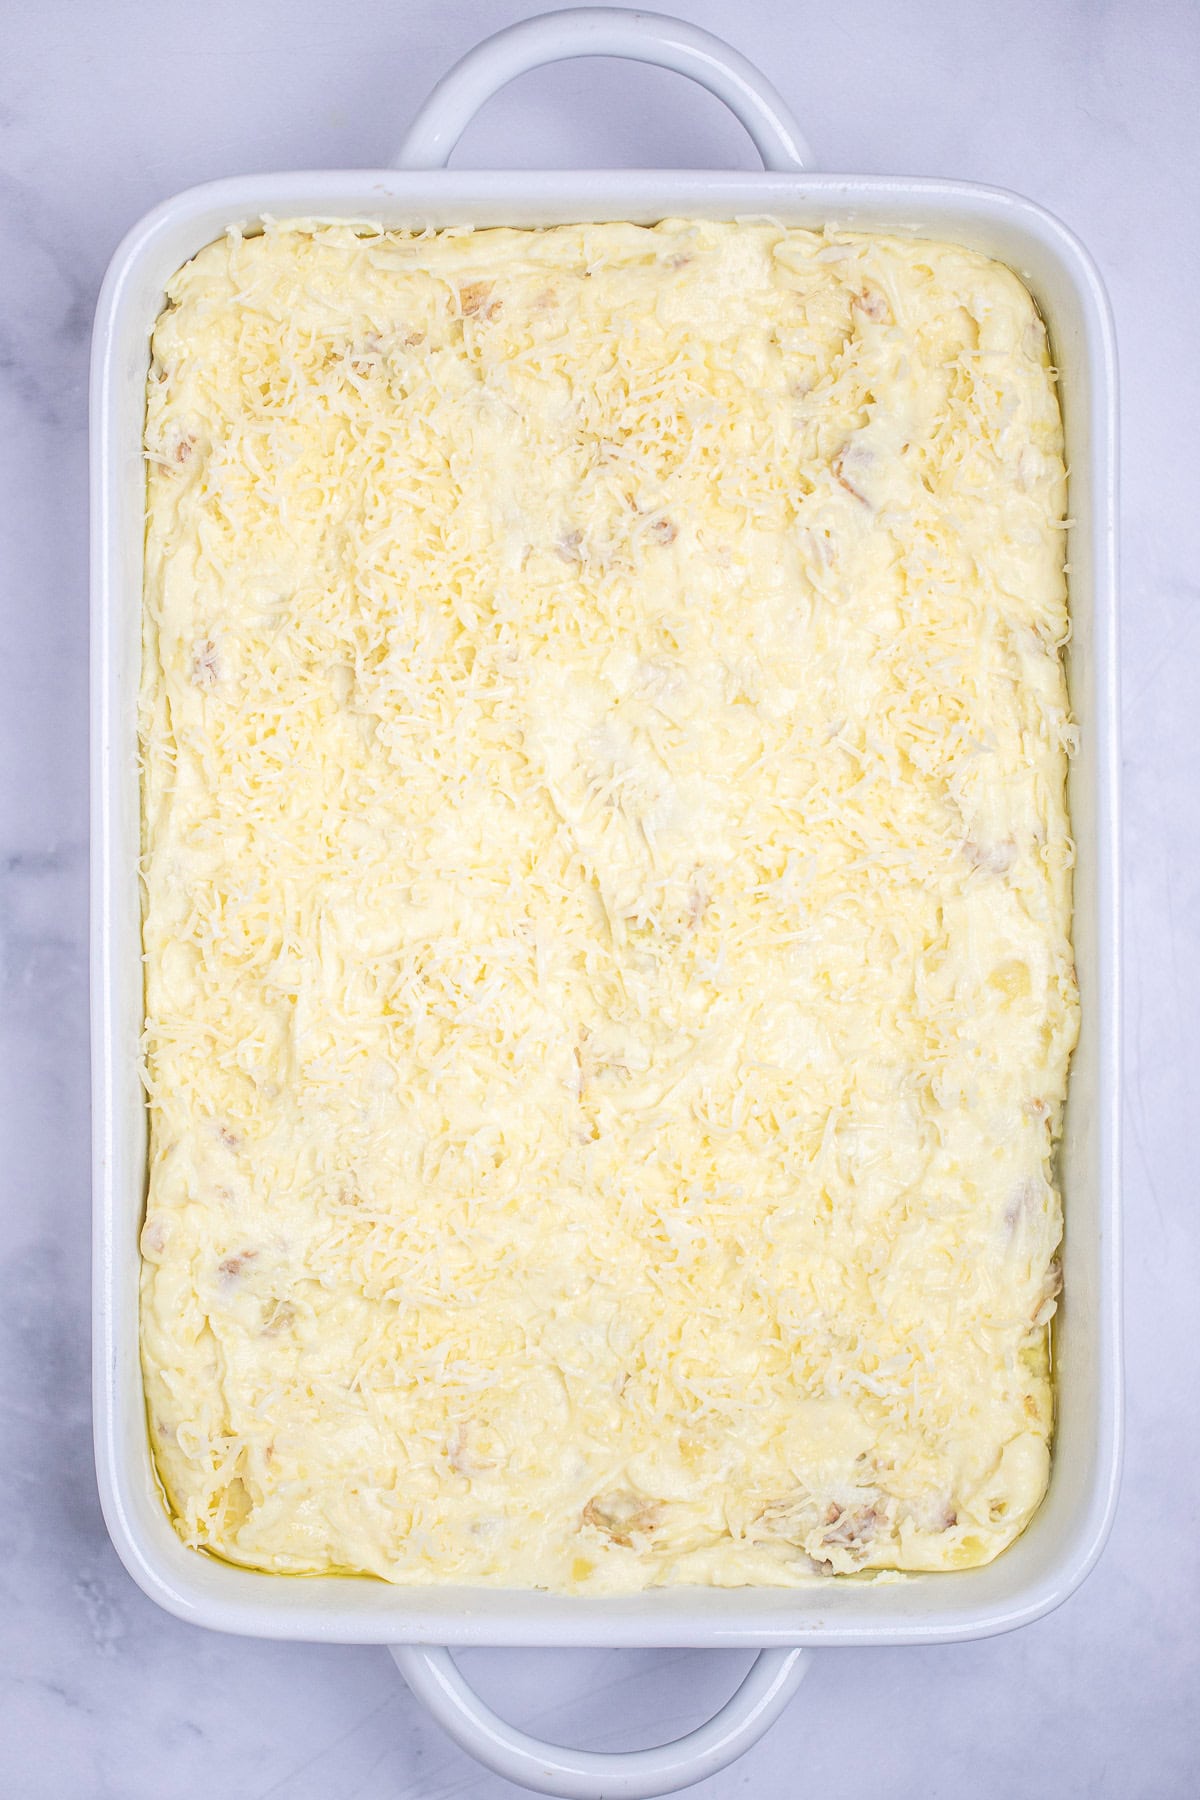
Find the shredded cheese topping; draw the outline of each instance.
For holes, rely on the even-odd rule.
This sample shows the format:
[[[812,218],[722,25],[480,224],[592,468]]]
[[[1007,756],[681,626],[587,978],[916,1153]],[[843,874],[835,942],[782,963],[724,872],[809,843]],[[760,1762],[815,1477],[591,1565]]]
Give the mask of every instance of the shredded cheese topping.
[[[143,1347],[152,1444],[184,1540],[254,1568],[607,1592],[669,1582],[793,1584],[832,1573],[962,1567],[991,1559],[1025,1526],[1046,1485],[1052,1408],[1047,1351],[1061,1224],[1052,1160],[1076,1024],[1064,770],[1073,739],[1060,652],[1067,633],[1061,429],[1042,322],[1011,272],[956,246],[749,222],[416,233],[300,222],[214,243],[177,274],[155,332],[147,414],[149,493],[142,714],[150,1187],[144,1232]]]

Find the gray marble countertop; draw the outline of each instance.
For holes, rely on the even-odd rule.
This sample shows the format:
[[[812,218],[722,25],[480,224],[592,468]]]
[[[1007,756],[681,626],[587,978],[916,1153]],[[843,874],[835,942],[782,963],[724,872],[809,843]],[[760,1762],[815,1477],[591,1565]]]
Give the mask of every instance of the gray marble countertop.
[[[11,0],[0,79],[0,339],[3,796],[0,800],[0,1072],[6,1181],[0,1311],[5,1451],[0,1467],[4,1653],[0,1791],[16,1800],[356,1800],[516,1794],[458,1752],[407,1694],[385,1651],[234,1640],[176,1623],[139,1594],[110,1549],[96,1499],[90,1444],[88,1247],[86,374],[91,314],[105,265],[125,229],[157,201],[206,178],[270,168],[373,165],[389,159],[418,101],[455,55],[523,10],[518,0],[224,0],[202,5]],[[674,0],[677,11],[728,36],[775,77],[828,169],[967,177],[1029,193],[1074,226],[1097,256],[1115,304],[1122,366],[1124,775],[1126,812],[1128,1453],[1121,1511],[1100,1567],[1061,1611],[1014,1635],[959,1647],[824,1653],[782,1722],[743,1762],[694,1791],[710,1795],[1056,1800],[1072,1795],[1173,1800],[1200,1793],[1200,1624],[1196,1157],[1189,1136],[1200,1097],[1200,501],[1197,497],[1200,402],[1200,11],[1192,0],[839,0],[832,7],[754,0]],[[710,98],[661,73],[607,63],[540,72],[499,99],[464,141],[460,162],[752,166],[748,142]],[[646,1741],[694,1723],[728,1691],[747,1659],[730,1653],[476,1653],[464,1660],[494,1704],[544,1733],[600,1746]]]

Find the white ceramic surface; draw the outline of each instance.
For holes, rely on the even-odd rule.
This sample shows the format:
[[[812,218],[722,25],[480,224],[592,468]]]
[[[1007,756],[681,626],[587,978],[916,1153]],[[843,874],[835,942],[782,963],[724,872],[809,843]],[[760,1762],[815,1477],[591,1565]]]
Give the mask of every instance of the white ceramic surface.
[[[81,1355],[84,1203],[81,1001],[80,339],[99,272],[123,227],[153,200],[207,174],[307,161],[363,166],[399,135],[393,124],[454,54],[517,9],[360,6],[353,32],[303,0],[287,9],[211,10],[202,27],[135,6],[108,9],[105,32],[81,39],[66,8],[13,19],[5,84],[5,411],[8,793],[4,804],[5,1132],[11,1199],[6,1218],[5,1402],[11,1449],[3,1476],[10,1703],[30,1731],[9,1730],[0,1757],[5,1791],[24,1794],[379,1796],[510,1791],[472,1770],[406,1701],[381,1653],[241,1642],[188,1630],[148,1607],[115,1566],[98,1530],[88,1468]],[[1116,1536],[1097,1573],[1063,1611],[1007,1640],[941,1649],[822,1656],[803,1696],[748,1761],[700,1791],[789,1795],[808,1782],[829,1796],[937,1791],[1183,1795],[1195,1792],[1196,1535],[1178,1498],[1196,1485],[1178,1405],[1197,1355],[1184,1305],[1195,1278],[1195,1221],[1171,1194],[1186,1172],[1188,1099],[1199,1070],[1188,998],[1197,970],[1196,770],[1190,730],[1199,633],[1192,573],[1198,547],[1184,449],[1197,407],[1194,367],[1185,353],[1197,247],[1183,183],[1194,160],[1195,13],[1190,6],[1006,9],[942,6],[855,6],[826,19],[781,19],[778,7],[687,8],[769,66],[831,165],[971,175],[1029,191],[1061,212],[1097,250],[1115,295],[1125,355],[1128,482],[1126,741],[1133,799],[1127,891],[1133,914],[1130,1107],[1134,1453]],[[519,93],[500,101],[463,153],[510,161],[515,139],[529,161],[748,163],[738,132],[662,78],[599,69],[530,78],[523,140]],[[610,1743],[669,1733],[711,1709],[740,1659],[662,1655],[468,1657],[463,1660],[502,1710],[562,1737]],[[363,93],[363,39],[377,73]]]
[[[998,191],[947,183],[800,177],[811,156],[785,106],[765,78],[724,42],[672,17],[598,7],[534,16],[478,44],[440,83],[414,122],[399,156],[400,170],[258,178],[197,188],[155,209],[117,249],[97,305],[92,364],[92,1030],[96,1448],[101,1501],[119,1555],[144,1591],[183,1619],[262,1636],[391,1642],[398,1668],[458,1743],[492,1769],[539,1791],[578,1800],[655,1795],[690,1785],[742,1755],[780,1713],[808,1666],[790,1645],[928,1642],[981,1635],[1035,1619],[1069,1596],[1097,1558],[1113,1516],[1119,1461],[1121,1363],[1119,1337],[1117,786],[1115,590],[1115,357],[1107,300],[1085,251],[1051,216]],[[253,223],[259,215],[380,216],[386,223],[543,223],[585,217],[739,216],[759,212],[794,222],[843,224],[959,239],[1011,263],[1031,286],[1046,318],[1060,371],[1070,483],[1073,637],[1069,676],[1082,745],[1071,775],[1076,845],[1074,938],[1084,1007],[1060,1161],[1069,1227],[1064,1253],[1065,1299],[1056,1322],[1056,1450],[1049,1497],[1019,1544],[987,1571],[915,1578],[882,1589],[831,1581],[806,1593],[675,1591],[604,1603],[470,1589],[415,1592],[351,1580],[272,1581],[183,1554],[165,1526],[149,1460],[137,1351],[137,1253],[145,1148],[144,1106],[137,1075],[141,994],[137,867],[136,712],[144,490],[140,426],[148,332],[173,268],[230,222]],[[604,53],[655,63],[708,85],[746,126],[770,173],[746,178],[587,175],[457,178],[440,170],[476,110],[513,77],[545,63]],[[445,1651],[423,1646],[450,1644],[759,1644],[757,1664],[719,1714],[674,1743],[616,1752],[552,1748],[507,1723],[478,1699]]]
[[[394,170],[255,177],[197,188],[153,210],[116,251],[97,304],[92,363],[92,1042],[95,1226],[95,1418],[100,1497],[119,1555],[146,1593],[183,1619],[265,1637],[392,1642],[399,1667],[461,1744],[499,1772],[572,1800],[672,1792],[735,1759],[774,1719],[806,1668],[785,1646],[936,1642],[1005,1630],[1039,1617],[1072,1593],[1099,1553],[1113,1512],[1119,1459],[1118,954],[1116,905],[1115,358],[1107,301],[1086,251],[1048,214],[1003,192],[960,184],[808,175],[804,142],[768,81],[718,38],[662,15],[594,8],[535,16],[476,47],[442,82],[416,119]],[[734,217],[758,213],[808,225],[830,222],[962,241],[1011,263],[1039,299],[1058,361],[1067,445],[1073,635],[1068,674],[1082,744],[1070,778],[1076,859],[1074,941],[1083,1005],[1061,1156],[1065,1206],[1064,1297],[1055,1326],[1056,1444],[1049,1496],[1021,1540],[991,1567],[879,1586],[828,1580],[801,1591],[676,1589],[602,1602],[496,1590],[414,1590],[343,1578],[282,1581],[212,1563],[183,1550],[166,1523],[150,1463],[137,1346],[138,1234],[144,1189],[145,1103],[137,1073],[142,1001],[136,732],[144,491],[141,427],[149,331],[174,268],[227,226],[267,216],[380,217],[386,224],[541,223],[584,218]],[[769,171],[747,176],[587,173],[458,177],[436,167],[488,96],[523,69],[604,51],[658,63],[710,85],[748,127]],[[477,1701],[438,1644],[758,1645],[759,1663],[720,1716],[680,1743],[605,1756],[557,1750],[551,1760]]]

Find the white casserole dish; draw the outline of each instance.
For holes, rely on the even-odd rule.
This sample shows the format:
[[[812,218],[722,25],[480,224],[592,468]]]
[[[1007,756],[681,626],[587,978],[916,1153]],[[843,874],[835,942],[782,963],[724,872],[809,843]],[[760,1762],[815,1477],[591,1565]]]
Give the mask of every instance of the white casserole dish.
[[[1108,304],[1092,260],[1064,226],[1027,200],[961,182],[816,175],[779,95],[743,58],[696,28],[651,15],[592,8],[526,21],[479,46],[437,89],[411,130],[398,168],[249,177],[200,186],[160,206],[130,232],[112,260],[97,307],[92,370],[92,1012],[95,1240],[94,1434],[102,1505],[116,1548],[139,1586],[168,1610],[195,1623],[249,1635],[392,1645],[410,1681],[465,1746],[507,1776],[554,1793],[659,1793],[701,1778],[745,1748],[780,1710],[806,1666],[798,1646],[927,1643],[983,1636],[1029,1622],[1062,1602],[1097,1560],[1115,1508],[1120,1452],[1120,1332],[1118,1278],[1118,783],[1115,545],[1116,491],[1115,353]],[[262,216],[374,217],[389,225],[509,224],[769,214],[789,224],[840,226],[954,240],[1009,264],[1041,306],[1059,369],[1070,481],[1069,563],[1074,632],[1067,671],[1082,744],[1071,773],[1070,798],[1077,847],[1075,941],[1083,1011],[1060,1157],[1065,1209],[1064,1296],[1055,1325],[1057,1420],[1050,1491],[1026,1533],[991,1566],[878,1583],[836,1577],[801,1590],[670,1589],[599,1601],[532,1592],[389,1586],[371,1579],[286,1578],[236,1569],[184,1548],[168,1519],[154,1474],[145,1424],[138,1346],[138,1235],[145,1185],[146,1115],[138,1065],[142,1012],[136,716],[144,522],[143,404],[151,332],[170,274],[229,226]],[[514,74],[550,60],[586,54],[627,55],[688,73],[725,99],[750,130],[767,166],[764,172],[447,172],[441,166],[476,107]],[[754,1646],[767,1651],[723,1714],[677,1746],[619,1756],[551,1750],[500,1724],[467,1690],[447,1654],[414,1645]]]

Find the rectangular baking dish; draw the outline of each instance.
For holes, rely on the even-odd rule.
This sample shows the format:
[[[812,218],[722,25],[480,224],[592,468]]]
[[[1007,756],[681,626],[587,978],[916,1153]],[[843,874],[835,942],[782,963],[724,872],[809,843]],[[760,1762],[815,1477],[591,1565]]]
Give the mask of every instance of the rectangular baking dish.
[[[403,168],[243,177],[194,188],[154,210],[117,250],[98,302],[92,379],[92,960],[95,1246],[95,1432],[101,1501],[114,1544],[135,1581],[172,1614],[229,1632],[311,1640],[447,1645],[768,1646],[934,1643],[1000,1632],[1040,1616],[1070,1594],[1099,1555],[1116,1501],[1120,1435],[1118,1251],[1118,1029],[1115,357],[1109,310],[1094,264],[1072,234],[1037,205],[997,190],[952,181],[824,176],[805,171],[803,145],[772,89],[731,51],[714,60],[711,40],[687,27],[633,44],[633,14],[554,14],[495,38],[441,85],[407,142]],[[151,330],[173,271],[233,223],[250,228],[261,215],[380,220],[388,226],[543,225],[559,222],[766,215],[791,225],[844,227],[953,240],[1010,265],[1027,284],[1044,314],[1060,375],[1070,486],[1069,564],[1074,630],[1067,671],[1082,742],[1070,775],[1070,800],[1077,845],[1075,940],[1083,1011],[1060,1158],[1065,1204],[1064,1295],[1054,1330],[1057,1421],[1050,1492],[1025,1534],[988,1567],[883,1581],[835,1578],[792,1590],[670,1588],[629,1597],[588,1599],[534,1592],[390,1586],[378,1580],[340,1577],[285,1578],[233,1568],[182,1546],[169,1522],[151,1463],[138,1353],[138,1235],[145,1187],[146,1117],[138,1063],[142,1023],[137,726],[144,509],[143,410]],[[525,66],[596,51],[663,62],[703,81],[737,110],[770,165],[764,172],[458,172],[437,168],[480,100]],[[566,20],[625,20],[615,36],[570,39]]]

